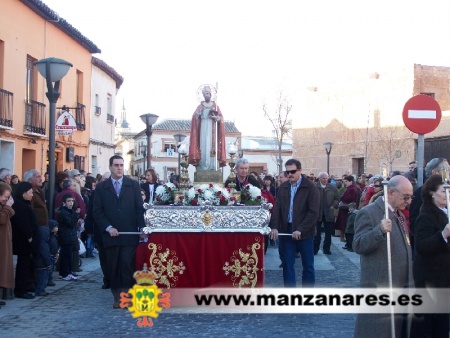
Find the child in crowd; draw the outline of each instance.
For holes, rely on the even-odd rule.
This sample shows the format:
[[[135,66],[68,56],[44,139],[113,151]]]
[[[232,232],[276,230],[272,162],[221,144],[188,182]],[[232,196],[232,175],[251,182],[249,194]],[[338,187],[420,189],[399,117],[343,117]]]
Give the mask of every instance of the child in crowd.
[[[39,235],[40,239],[39,246],[39,254],[34,258],[35,276],[35,296],[47,296],[49,293],[44,290],[47,285],[48,279],[48,274],[51,268],[50,251],[49,247],[50,233],[48,226],[39,226]]]
[[[50,259],[51,265],[50,270],[48,276],[47,286],[55,286],[55,283],[53,281],[53,273],[55,269],[55,264],[58,258],[59,254],[59,248],[57,235],[58,229],[58,223],[54,220],[49,220],[50,240],[49,238]]]
[[[65,194],[62,198],[63,205],[58,210],[58,217],[59,229],[58,240],[60,247],[60,265],[59,272],[61,280],[71,281],[79,279],[72,273],[71,265],[72,267],[72,258],[73,246],[78,245],[77,226],[79,215],[76,211],[72,209],[74,204],[75,200],[70,194]]]
[[[354,227],[356,215],[358,211],[357,208],[356,203],[352,202],[348,206],[349,209],[345,232],[346,244],[343,248],[349,251],[349,252],[353,252],[352,246],[354,234]]]

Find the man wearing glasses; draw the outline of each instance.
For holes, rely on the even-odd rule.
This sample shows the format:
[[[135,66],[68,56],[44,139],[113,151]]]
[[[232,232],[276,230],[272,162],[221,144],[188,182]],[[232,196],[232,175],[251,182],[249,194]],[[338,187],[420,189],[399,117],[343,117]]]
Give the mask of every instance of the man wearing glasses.
[[[281,184],[278,190],[276,201],[270,223],[271,230],[270,239],[275,240],[279,237],[280,252],[283,259],[283,278],[285,287],[296,287],[295,264],[296,251],[300,252],[302,263],[302,287],[313,287],[315,283],[314,256],[314,238],[316,234],[316,226],[319,215],[320,201],[319,191],[313,182],[306,176],[301,173],[301,162],[295,159],[289,159],[285,164],[285,173],[289,180]]]
[[[405,218],[401,212],[410,204],[413,197],[413,187],[409,180],[403,176],[397,175],[389,180],[387,187],[387,195],[377,199],[372,203],[358,211],[355,222],[355,230],[353,244],[353,250],[360,255],[361,276],[360,287],[365,288],[389,288],[389,263],[391,263],[392,275],[392,288],[407,288],[413,286],[411,244]],[[386,337],[386,332],[390,332],[390,314],[358,314],[355,329],[355,337]],[[395,314],[395,337],[409,337],[410,324],[406,315]],[[390,244],[392,256],[391,262],[388,261],[387,242],[387,232],[390,232]],[[385,219],[385,199],[387,197],[389,217]]]

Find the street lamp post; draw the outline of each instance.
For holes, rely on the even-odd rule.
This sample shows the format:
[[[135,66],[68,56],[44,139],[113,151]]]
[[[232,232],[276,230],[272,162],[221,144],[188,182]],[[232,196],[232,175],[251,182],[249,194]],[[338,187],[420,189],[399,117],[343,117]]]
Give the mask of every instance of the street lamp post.
[[[181,173],[180,168],[181,170],[181,164],[180,166],[181,160],[181,155],[179,151],[180,146],[183,141],[186,137],[186,135],[180,134],[177,134],[173,135],[176,142],[177,151],[178,155],[178,175],[182,174]]]
[[[54,219],[54,204],[55,182],[56,175],[55,170],[55,148],[56,144],[55,135],[55,125],[56,103],[60,95],[59,91],[60,81],[67,73],[73,65],[66,61],[58,58],[50,57],[35,62],[39,72],[46,80],[47,87],[47,91],[46,95],[49,101],[49,112],[50,116],[49,121],[49,209],[48,211],[50,219]]]
[[[327,172],[328,176],[330,174],[329,169],[330,171],[330,155],[332,147],[332,143],[330,142],[325,142],[323,145],[325,149],[327,156]]]
[[[147,147],[147,154],[146,152],[147,158],[147,169],[150,169],[151,165],[151,143],[152,127],[156,122],[159,116],[158,115],[147,113],[149,114],[144,114],[140,116],[141,120],[146,124]]]

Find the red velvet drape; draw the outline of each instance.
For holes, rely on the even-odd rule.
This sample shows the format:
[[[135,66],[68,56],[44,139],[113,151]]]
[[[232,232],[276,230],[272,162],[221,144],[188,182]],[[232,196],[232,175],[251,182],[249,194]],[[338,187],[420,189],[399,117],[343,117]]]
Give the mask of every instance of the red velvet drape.
[[[220,233],[154,233],[150,235],[148,243],[141,244],[137,251],[136,264],[136,269],[141,270],[145,261],[149,270],[153,270],[160,276],[157,285],[161,288],[175,287],[194,288],[217,287],[262,287],[264,283],[264,237],[258,233]]]

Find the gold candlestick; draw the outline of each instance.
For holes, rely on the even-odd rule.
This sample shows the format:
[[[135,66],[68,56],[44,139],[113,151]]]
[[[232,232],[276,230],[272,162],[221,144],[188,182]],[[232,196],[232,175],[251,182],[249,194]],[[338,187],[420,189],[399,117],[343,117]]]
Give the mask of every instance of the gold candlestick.
[[[235,191],[236,185],[235,181],[236,177],[234,171],[235,161],[234,157],[236,153],[237,149],[237,148],[235,144],[231,144],[229,148],[230,159],[228,163],[230,167],[230,174],[228,178],[229,182],[228,186],[230,189],[230,193],[235,197],[236,201],[236,202],[240,202],[240,192]]]

